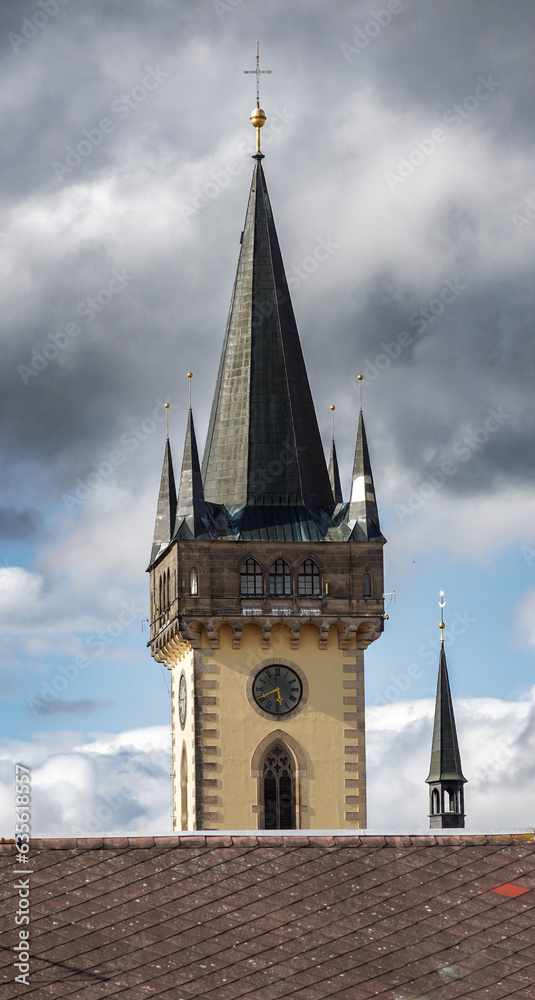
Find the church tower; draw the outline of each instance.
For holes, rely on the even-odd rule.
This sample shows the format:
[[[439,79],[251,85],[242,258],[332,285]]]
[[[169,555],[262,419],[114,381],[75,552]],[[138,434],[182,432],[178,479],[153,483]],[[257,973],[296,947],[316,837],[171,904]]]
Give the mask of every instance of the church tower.
[[[464,785],[467,779],[463,776],[444,646],[444,622],[442,618],[440,625],[441,641],[430,768],[426,781],[429,786],[429,804],[430,828],[465,828],[464,800]],[[441,591],[441,609],[445,605],[443,593]]]
[[[259,130],[266,118],[258,103],[250,119],[257,130],[257,151],[234,285],[201,470],[190,405],[180,479],[175,483],[170,445],[166,443],[150,567],[151,616],[150,645],[153,657],[171,670],[174,828],[214,830],[358,828],[366,827],[366,793],[363,652],[384,630],[383,545],[362,410],[359,415],[350,503],[343,503],[334,440],[327,468],[263,170]]]

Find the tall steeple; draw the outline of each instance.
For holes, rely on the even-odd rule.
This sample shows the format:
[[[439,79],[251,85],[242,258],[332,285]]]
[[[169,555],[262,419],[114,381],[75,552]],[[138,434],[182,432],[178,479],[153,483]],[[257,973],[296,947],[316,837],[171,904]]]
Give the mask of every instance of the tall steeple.
[[[462,769],[444,646],[444,621],[440,620],[441,640],[430,770],[426,781],[429,785],[430,805],[430,828],[463,828],[465,824],[463,784],[467,782]],[[444,608],[443,592],[441,592],[441,608]]]
[[[150,563],[152,564],[159,552],[163,550],[172,540],[174,532],[177,504],[176,490],[168,432],[167,434],[158,500]],[[170,404],[166,404],[167,411]]]
[[[363,376],[359,375],[360,391],[360,403],[359,420],[354,460],[348,521],[353,530],[352,537],[356,540],[363,540],[382,539],[371,464],[366,435],[362,407],[362,382]]]
[[[231,305],[213,403],[203,463],[203,479],[206,500],[233,509],[255,504],[304,505],[311,508],[333,505],[333,499],[322,445],[261,161],[264,156],[257,152]]]
[[[384,618],[383,538],[366,501],[362,521],[348,522],[349,503],[343,503],[334,436],[328,471],[298,335],[262,165],[260,135],[266,116],[260,106],[257,86],[257,103],[250,119],[257,136],[252,182],[201,473],[190,404],[172,544],[167,523],[151,567],[151,654],[171,670],[174,829],[239,829],[366,828],[364,650],[382,634]],[[369,459],[362,425],[357,449],[364,473],[368,475]]]

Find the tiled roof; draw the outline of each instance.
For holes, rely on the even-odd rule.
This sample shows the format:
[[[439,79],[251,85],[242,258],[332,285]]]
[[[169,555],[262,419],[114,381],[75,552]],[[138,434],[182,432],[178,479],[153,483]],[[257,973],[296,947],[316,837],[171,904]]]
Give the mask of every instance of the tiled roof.
[[[0,845],[3,891],[2,1000],[21,996],[35,1000],[59,998],[142,1000],[148,998],[226,1000],[322,1000],[329,997],[338,1000],[425,1000],[535,998],[535,836],[484,836],[474,835],[386,836],[354,835],[232,836],[217,834],[148,838],[30,841],[29,866],[16,865],[14,844]],[[31,954],[30,985],[15,983],[13,946],[19,937],[14,918],[18,900],[14,867],[29,869]],[[515,897],[494,891],[507,885],[529,890]]]

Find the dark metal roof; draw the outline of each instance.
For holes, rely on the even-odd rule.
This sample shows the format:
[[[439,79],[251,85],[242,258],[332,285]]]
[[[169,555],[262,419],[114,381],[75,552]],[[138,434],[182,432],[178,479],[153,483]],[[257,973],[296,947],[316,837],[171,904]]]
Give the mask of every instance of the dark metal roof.
[[[207,537],[207,513],[205,501],[192,411],[190,407],[188,414],[187,426],[177,504],[176,523],[174,537],[187,538],[194,538]]]
[[[336,447],[334,438],[332,438],[331,451],[329,465],[329,478],[335,503],[342,503],[343,501],[339,470]]]
[[[429,775],[426,780],[429,783],[446,780],[466,782],[466,778],[463,776],[455,722],[453,706],[449,682],[444,645],[442,644],[440,654],[431,758]]]
[[[4,1000],[99,1000],[112,997],[125,1000],[313,1000],[410,1000],[414,998],[489,1000],[535,998],[535,854],[532,831],[519,835],[428,835],[424,836],[320,835],[298,830],[294,836],[213,834],[30,841],[30,871],[19,877],[30,882],[30,971],[27,983],[15,983],[20,928],[14,921],[20,902],[14,843],[0,845],[0,865],[4,882],[2,972]]]
[[[169,439],[166,441],[157,509],[150,563],[152,564],[160,551],[168,545],[172,538],[175,526],[177,501],[176,490]]]
[[[359,415],[359,419],[352,480],[348,522],[353,529],[352,536],[354,540],[385,539],[381,532],[372,471],[362,410]]]
[[[333,500],[325,459],[260,157],[256,156],[253,177],[234,288],[214,398],[203,464],[205,500],[230,508],[256,502],[253,498],[263,497],[277,503],[280,495],[295,496],[296,503],[316,507],[332,504]]]

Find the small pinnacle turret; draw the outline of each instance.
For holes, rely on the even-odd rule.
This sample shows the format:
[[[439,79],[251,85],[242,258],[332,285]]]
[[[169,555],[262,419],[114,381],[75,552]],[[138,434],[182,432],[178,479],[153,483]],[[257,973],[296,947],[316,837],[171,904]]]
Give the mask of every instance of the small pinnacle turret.
[[[351,486],[351,492],[348,519],[349,525],[353,530],[353,539],[358,540],[384,540],[381,532],[374,484],[362,409],[359,414],[359,420]]]
[[[334,504],[341,504],[343,500],[337,455],[334,434],[334,415],[335,407],[334,404],[330,407],[332,415],[332,433],[331,448],[329,464],[329,478],[333,494]]]
[[[159,491],[151,557],[151,564],[162,550],[171,542],[174,532],[177,504],[176,490],[169,439],[167,436]]]
[[[180,538],[198,538],[207,535],[206,520],[206,507],[192,411],[190,406],[188,413],[187,426],[177,503],[175,532],[173,537]]]

